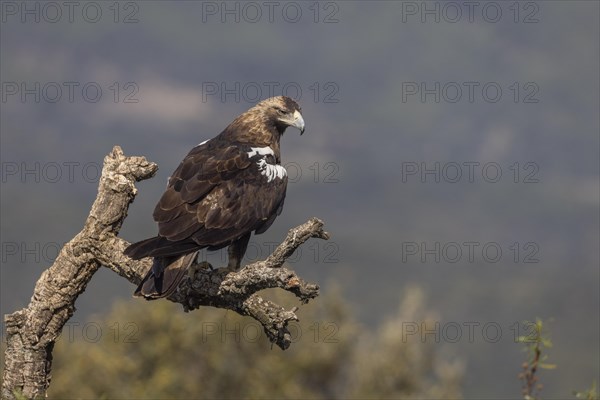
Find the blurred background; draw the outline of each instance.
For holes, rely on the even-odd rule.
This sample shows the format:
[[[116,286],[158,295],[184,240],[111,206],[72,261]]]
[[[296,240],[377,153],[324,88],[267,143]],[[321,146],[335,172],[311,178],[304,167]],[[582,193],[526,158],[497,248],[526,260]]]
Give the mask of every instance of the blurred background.
[[[218,134],[231,120],[263,98],[286,94],[301,103],[307,128],[302,138],[291,128],[282,139],[282,157],[290,178],[284,211],[269,231],[251,240],[246,262],[264,258],[289,229],[316,215],[324,220],[333,240],[308,242],[289,262],[299,275],[322,286],[322,296],[300,311],[299,339],[288,352],[271,347],[250,320],[209,308],[185,315],[176,305],[132,299],[133,286],[107,269],[99,271],[77,303],[77,311],[57,345],[50,397],[348,398],[414,397],[519,398],[522,390],[518,375],[527,356],[517,338],[533,334],[526,321],[543,318],[554,347],[543,350],[553,368],[539,371],[542,398],[565,399],[590,388],[599,376],[599,129],[599,2],[581,1],[493,2],[197,2],[191,1],[69,2],[2,1],[0,30],[1,132],[1,314],[27,306],[37,277],[51,264],[61,246],[80,230],[95,198],[103,157],[117,144],[129,155],[143,155],[161,167],[156,177],[141,183],[120,236],[132,242],[157,233],[151,214],[168,177],[191,147]],[[206,255],[216,265],[226,262],[226,253]],[[297,305],[292,298],[273,293],[284,303]]]

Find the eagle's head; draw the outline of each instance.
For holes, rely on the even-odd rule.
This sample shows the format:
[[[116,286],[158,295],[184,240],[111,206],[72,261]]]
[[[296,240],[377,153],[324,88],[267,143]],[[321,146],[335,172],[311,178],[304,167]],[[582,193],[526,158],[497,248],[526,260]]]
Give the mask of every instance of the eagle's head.
[[[262,115],[268,124],[274,125],[281,135],[282,135],[286,128],[290,126],[299,129],[301,134],[303,134],[305,129],[305,123],[302,115],[300,106],[291,98],[284,96],[279,96],[266,99],[258,103],[256,106],[249,110],[249,112],[256,112]]]
[[[278,147],[280,138],[288,126],[294,127],[300,130],[301,134],[305,131],[305,124],[300,107],[293,99],[283,96],[279,96],[266,99],[260,102],[236,118],[220,135],[228,140],[255,145]]]

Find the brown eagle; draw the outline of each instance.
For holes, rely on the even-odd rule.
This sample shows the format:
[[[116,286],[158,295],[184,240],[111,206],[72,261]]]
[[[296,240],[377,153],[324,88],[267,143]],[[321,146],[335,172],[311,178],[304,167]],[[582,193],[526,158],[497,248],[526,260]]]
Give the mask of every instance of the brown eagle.
[[[281,96],[266,99],[239,116],[217,136],[194,147],[183,160],[169,179],[167,188],[154,210],[153,217],[158,224],[158,235],[131,245],[125,250],[125,254],[134,259],[154,257],[153,265],[133,295],[153,299],[168,296],[177,288],[189,266],[193,263],[200,249],[217,250],[228,246],[228,270],[237,270],[245,253],[251,233],[260,234],[266,231],[282,211],[287,185],[287,172],[281,164],[280,151],[280,139],[288,126],[297,127],[303,134],[305,126],[299,105],[290,98]]]

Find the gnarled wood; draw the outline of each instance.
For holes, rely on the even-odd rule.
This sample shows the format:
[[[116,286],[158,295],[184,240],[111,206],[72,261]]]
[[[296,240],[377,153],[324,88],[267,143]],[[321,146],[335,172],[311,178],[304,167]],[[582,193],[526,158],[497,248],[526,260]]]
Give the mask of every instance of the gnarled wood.
[[[18,392],[29,398],[44,397],[50,383],[53,347],[65,324],[75,311],[75,302],[96,272],[103,264],[137,286],[151,265],[150,259],[133,260],[122,253],[129,243],[117,236],[136,193],[135,182],[151,178],[158,169],[157,165],[148,161],[143,157],[126,157],[120,147],[116,146],[105,158],[97,196],[82,231],[63,247],[53,265],[43,272],[36,285],[29,305],[25,308],[5,316],[7,343],[1,398],[13,399]],[[294,251],[311,237],[329,239],[321,221],[313,217],[308,222],[290,230],[286,238],[266,260],[253,263],[236,272],[230,272],[220,269],[213,270],[197,265],[174,293],[168,299],[182,304],[186,312],[207,305],[231,310],[253,317],[262,324],[265,332],[272,342],[284,350],[291,344],[291,335],[287,328],[288,322],[298,320],[295,309],[287,310],[256,295],[258,291],[268,288],[279,288],[292,292],[304,303],[319,295],[318,285],[306,283],[292,271],[281,266]]]

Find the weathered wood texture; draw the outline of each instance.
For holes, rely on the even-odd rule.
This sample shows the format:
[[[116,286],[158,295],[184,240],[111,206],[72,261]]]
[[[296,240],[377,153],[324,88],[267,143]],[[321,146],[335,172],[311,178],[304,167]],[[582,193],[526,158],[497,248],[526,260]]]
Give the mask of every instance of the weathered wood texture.
[[[138,284],[151,265],[150,259],[135,261],[124,255],[123,250],[130,244],[117,236],[136,193],[135,182],[153,177],[159,167],[142,157],[126,157],[120,147],[116,146],[105,158],[97,196],[82,231],[64,246],[52,266],[43,272],[36,284],[30,303],[26,308],[5,316],[7,343],[1,398],[14,399],[17,392],[28,398],[43,398],[50,384],[53,347],[65,324],[75,311],[75,301],[83,292],[96,271],[102,266],[106,266],[134,284]],[[286,238],[266,260],[253,263],[236,272],[207,268],[202,264],[195,266],[176,291],[167,299],[182,304],[186,311],[205,306],[224,308],[252,317],[261,323],[269,339],[284,350],[291,344],[291,335],[287,328],[288,322],[297,320],[296,309],[288,310],[257,295],[258,291],[268,288],[280,288],[292,292],[304,303],[318,296],[319,286],[304,281],[293,272],[281,266],[294,251],[311,237],[329,239],[321,220],[313,218],[303,224],[290,230]]]

